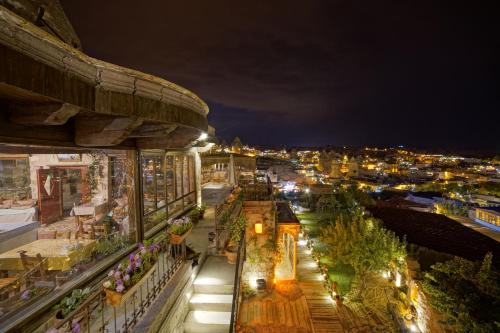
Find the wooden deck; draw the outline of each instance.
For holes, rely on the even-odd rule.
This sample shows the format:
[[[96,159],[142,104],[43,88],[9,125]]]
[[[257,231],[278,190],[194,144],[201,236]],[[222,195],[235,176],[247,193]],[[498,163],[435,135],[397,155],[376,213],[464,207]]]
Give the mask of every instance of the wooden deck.
[[[369,312],[362,304],[345,304],[339,307],[335,303],[330,296],[324,286],[322,277],[306,246],[298,245],[297,282],[287,284],[279,283],[276,288],[263,295],[258,295],[242,301],[238,320],[239,326],[238,332],[243,333],[376,333],[391,333],[396,331],[391,327],[391,320],[383,314]]]
[[[313,331],[307,304],[305,297],[299,292],[295,291],[292,297],[274,290],[270,293],[265,295],[258,295],[242,302],[240,309],[239,320],[240,327],[239,332],[251,333],[312,333]]]
[[[297,272],[300,289],[302,290],[306,299],[308,307],[315,333],[344,333],[345,331],[343,327],[336,307],[327,291],[324,287],[322,278],[310,254],[305,246],[298,246],[298,257]]]

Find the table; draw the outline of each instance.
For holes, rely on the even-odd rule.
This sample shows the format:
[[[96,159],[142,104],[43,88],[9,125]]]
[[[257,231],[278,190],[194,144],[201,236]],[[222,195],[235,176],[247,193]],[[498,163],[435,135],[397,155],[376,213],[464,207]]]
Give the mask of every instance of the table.
[[[41,239],[18,247],[4,253],[0,254],[0,270],[7,271],[20,271],[24,270],[19,252],[26,251],[28,256],[35,256],[38,252],[43,258],[47,258],[49,270],[56,270],[63,271],[71,269],[71,267],[83,260],[91,257],[93,249],[97,243],[95,240],[83,239],[78,240],[70,239]]]
[[[79,234],[83,232],[83,224],[81,223],[80,216],[90,216],[95,219],[96,215],[104,212],[107,203],[98,204],[96,205],[92,203],[89,203],[77,206],[74,206],[70,212],[70,216],[74,216],[75,218],[76,230]],[[94,222],[96,221],[91,221]]]

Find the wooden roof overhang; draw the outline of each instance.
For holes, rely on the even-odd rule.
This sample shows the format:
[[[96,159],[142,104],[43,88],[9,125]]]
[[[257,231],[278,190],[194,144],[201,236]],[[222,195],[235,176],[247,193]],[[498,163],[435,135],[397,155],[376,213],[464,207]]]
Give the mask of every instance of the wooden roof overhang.
[[[127,146],[145,149],[180,149],[203,143],[196,141],[202,133],[213,134],[213,129],[209,128],[207,119],[208,107],[198,96],[186,89],[157,77],[95,59],[68,45],[0,5],[0,141],[10,143],[43,144],[67,146],[98,147]]]

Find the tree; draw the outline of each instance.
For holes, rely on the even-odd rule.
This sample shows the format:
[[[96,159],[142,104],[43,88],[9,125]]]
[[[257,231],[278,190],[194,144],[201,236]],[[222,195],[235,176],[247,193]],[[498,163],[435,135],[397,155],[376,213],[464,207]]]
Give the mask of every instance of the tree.
[[[430,271],[424,274],[423,289],[430,298],[431,305],[446,316],[446,324],[455,331],[462,333],[491,333],[500,331],[500,274],[492,268],[492,256],[489,252],[481,262],[474,262],[458,257],[446,262],[433,265]]]
[[[391,264],[396,264],[400,263],[400,259],[406,255],[405,246],[394,233],[382,227],[380,221],[370,217],[353,220],[349,222],[339,221],[333,226],[328,226],[322,229],[322,235],[321,240],[326,245],[327,255],[332,261],[339,261],[354,268],[356,275],[359,280],[358,297],[361,295],[365,288],[367,278],[372,274],[390,268]]]

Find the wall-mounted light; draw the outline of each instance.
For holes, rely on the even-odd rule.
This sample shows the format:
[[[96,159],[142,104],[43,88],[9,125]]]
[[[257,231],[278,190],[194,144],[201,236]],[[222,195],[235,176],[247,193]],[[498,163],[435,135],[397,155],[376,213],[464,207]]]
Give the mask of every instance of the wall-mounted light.
[[[204,132],[202,132],[199,137],[198,140],[199,141],[204,141],[208,138],[208,134]]]
[[[262,223],[255,223],[255,233],[258,234],[262,234],[263,230],[263,226]]]

